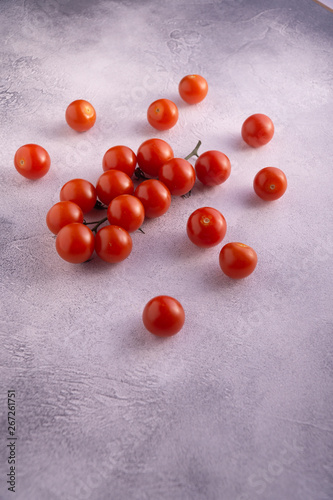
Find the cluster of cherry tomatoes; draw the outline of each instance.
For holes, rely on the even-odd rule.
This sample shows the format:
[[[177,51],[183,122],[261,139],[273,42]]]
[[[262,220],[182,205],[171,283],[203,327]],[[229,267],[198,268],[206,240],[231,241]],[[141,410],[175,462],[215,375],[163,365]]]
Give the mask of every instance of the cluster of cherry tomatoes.
[[[94,251],[103,260],[110,263],[117,263],[127,258],[132,250],[132,240],[130,233],[140,230],[145,218],[155,218],[167,213],[171,203],[171,196],[183,196],[191,192],[197,177],[206,186],[216,186],[226,181],[231,174],[231,165],[228,157],[220,151],[207,151],[198,156],[201,140],[192,152],[184,158],[177,158],[169,144],[160,138],[147,139],[140,145],[136,154],[129,147],[121,145],[113,146],[104,154],[102,165],[104,171],[97,180],[96,186],[84,179],[71,179],[60,189],[60,201],[50,208],[46,217],[47,226],[56,236],[56,249],[60,257],[71,263],[81,263],[90,259]],[[143,313],[143,321],[147,329],[155,335],[164,336],[175,335],[182,327],[185,320],[184,310],[179,302],[172,297],[160,296],[152,299],[146,306]],[[203,207],[194,211],[189,217],[186,228],[188,237],[195,245],[205,248],[218,245],[225,237],[227,226],[224,216],[215,208]],[[220,250],[219,263],[222,270],[229,278],[240,279],[249,276],[257,266],[257,253],[250,247],[240,242],[230,242]],[[49,153],[39,145],[30,144],[20,147],[15,155],[14,164],[18,172],[30,179],[40,178],[48,172],[51,163]],[[258,172],[253,181],[254,192],[264,200],[276,200],[283,195],[287,187],[286,176],[279,168],[267,167]],[[268,143],[273,137],[274,127],[270,118],[262,114],[254,114],[243,123],[241,134],[245,142],[252,147],[258,147]],[[66,110],[66,121],[71,128],[80,132],[88,131],[96,122],[96,113],[90,102],[79,100],[71,103]],[[165,130],[175,125],[178,119],[178,110],[175,104],[167,99],[160,99],[149,106],[147,116],[149,123],[158,130]],[[179,94],[188,104],[195,104],[206,98],[208,87],[206,80],[198,75],[188,75],[179,82]],[[106,209],[106,217],[94,222],[86,222],[84,216],[96,207]],[[194,168],[188,160],[193,156],[197,157]],[[133,178],[139,183],[135,189]]]

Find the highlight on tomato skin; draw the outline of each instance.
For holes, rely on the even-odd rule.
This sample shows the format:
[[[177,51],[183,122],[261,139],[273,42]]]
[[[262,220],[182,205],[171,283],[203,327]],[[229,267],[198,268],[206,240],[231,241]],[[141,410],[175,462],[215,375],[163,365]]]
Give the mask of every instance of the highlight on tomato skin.
[[[278,168],[274,167],[265,167],[258,172],[255,177],[253,183],[253,187],[256,194],[262,199],[266,201],[273,201],[281,198],[284,194],[287,188],[287,179],[283,171]]]
[[[169,296],[162,295],[153,298],[147,303],[143,311],[142,318],[145,328],[151,333],[160,337],[169,337],[178,333],[182,328],[185,322],[185,313],[183,307],[177,299]]]
[[[203,207],[194,211],[190,216],[187,222],[187,234],[191,242],[195,244],[196,246],[204,248],[209,248],[217,245],[224,239],[227,229],[226,221],[222,213],[216,209],[209,207]]]
[[[175,126],[178,120],[178,109],[175,103],[168,99],[159,99],[150,104],[147,113],[147,118],[150,125],[156,129],[162,131],[167,130]]]
[[[130,178],[134,173],[137,161],[136,155],[129,147],[121,145],[117,145],[112,147],[105,152],[102,162],[103,171],[107,171],[113,169],[119,170],[125,172]]]
[[[90,259],[94,251],[95,240],[92,231],[84,224],[75,222],[64,226],[59,232],[56,238],[56,249],[59,256],[64,260],[70,263],[82,263]]]
[[[96,119],[96,112],[93,106],[88,101],[81,99],[76,100],[69,104],[66,110],[65,116],[67,124],[74,130],[80,132],[84,132],[92,128],[95,123]]]
[[[50,168],[51,162],[50,157],[48,153],[43,147],[36,144],[27,144],[20,147],[16,152],[14,158],[14,165],[19,174],[30,180],[36,180],[46,175]]]
[[[271,119],[267,115],[258,113],[250,116],[245,120],[242,126],[241,133],[243,139],[250,147],[256,148],[264,145],[268,143],[272,138],[274,134],[274,125]]]
[[[219,263],[222,271],[229,277],[233,279],[243,279],[253,273],[257,265],[257,255],[254,249],[247,245],[239,242],[232,242],[227,244],[221,249],[219,257]]]
[[[183,77],[179,84],[178,90],[180,95],[183,100],[189,104],[196,104],[204,100],[208,92],[208,84],[205,78],[200,75],[193,74]]]
[[[174,157],[174,153],[170,145],[165,141],[161,139],[156,138],[152,138],[145,141],[139,146],[137,153],[137,162],[141,170],[146,174],[152,177],[157,177],[161,166],[169,160]]]

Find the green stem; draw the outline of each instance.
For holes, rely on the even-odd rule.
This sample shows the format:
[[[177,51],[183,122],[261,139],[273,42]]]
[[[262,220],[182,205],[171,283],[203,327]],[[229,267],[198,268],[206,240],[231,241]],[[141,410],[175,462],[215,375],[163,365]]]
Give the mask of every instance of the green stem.
[[[97,232],[98,227],[106,221],[108,220],[107,217],[105,217],[98,221],[88,222],[84,221],[83,223],[86,225],[96,224],[95,225],[92,229],[91,227],[91,231],[96,232]]]
[[[185,160],[189,160],[192,156],[200,157],[199,156],[197,153],[200,146],[202,144],[200,140],[199,140],[196,146],[190,154],[185,157]]]

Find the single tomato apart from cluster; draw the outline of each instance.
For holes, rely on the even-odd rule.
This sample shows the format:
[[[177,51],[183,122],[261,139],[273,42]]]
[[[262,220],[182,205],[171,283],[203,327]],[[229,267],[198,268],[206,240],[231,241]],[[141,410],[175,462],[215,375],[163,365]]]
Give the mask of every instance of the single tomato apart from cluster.
[[[168,99],[160,99],[153,102],[149,107],[147,113],[147,119],[151,126],[158,130],[162,131],[167,130],[171,128],[177,123],[178,119],[178,109],[175,103]]]
[[[287,188],[287,179],[283,171],[278,168],[274,167],[266,167],[259,171],[256,175],[254,179],[253,185],[255,193],[262,199],[266,201],[273,201],[278,199],[283,196]]]
[[[255,270],[257,263],[257,255],[253,248],[245,244],[237,242],[232,242],[225,245],[220,251],[219,260],[220,266],[223,272],[229,277],[233,279],[242,279],[247,277]]]
[[[203,207],[194,211],[190,216],[187,223],[187,234],[189,238],[196,246],[205,248],[212,247],[220,243],[225,236],[227,228],[226,220],[222,214],[216,209],[209,207]]]
[[[66,121],[69,126],[74,130],[79,132],[83,132],[88,130],[94,126],[96,119],[96,113],[94,108],[89,102],[85,100],[80,99],[74,101],[67,107],[65,115]]]
[[[241,133],[243,139],[250,147],[256,148],[264,145],[268,143],[272,138],[274,134],[274,125],[272,121],[269,117],[264,114],[253,114],[245,120],[242,126]]]
[[[35,180],[40,178],[46,175],[50,168],[51,162],[50,156],[46,150],[42,147],[38,145],[34,144],[27,144],[20,147],[16,152],[14,158],[14,165],[17,171],[23,176],[31,180]]]
[[[144,325],[149,332],[160,337],[168,337],[177,334],[183,327],[185,320],[185,313],[183,308],[179,301],[172,297],[163,295],[155,297],[148,302],[144,308],[142,317]]]
[[[179,93],[182,99],[189,104],[196,104],[204,100],[208,92],[208,84],[205,78],[199,75],[194,74],[183,77],[179,84]]]

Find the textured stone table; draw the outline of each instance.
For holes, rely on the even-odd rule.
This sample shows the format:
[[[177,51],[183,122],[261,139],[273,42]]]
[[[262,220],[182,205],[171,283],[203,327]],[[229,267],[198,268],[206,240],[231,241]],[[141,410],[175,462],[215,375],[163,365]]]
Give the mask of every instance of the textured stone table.
[[[1,435],[0,498],[6,500],[325,500],[333,499],[332,412],[332,154],[332,51],[333,14],[311,0],[136,1],[2,0],[0,7],[1,53],[1,272],[2,296],[0,369],[1,391]],[[233,174],[223,186],[207,190],[197,184],[190,199],[174,199],[169,213],[144,225],[145,234],[134,233],[132,256],[115,267],[96,259],[84,265],[70,265],[60,259],[54,250],[54,240],[45,226],[45,213],[58,199],[60,187],[70,178],[83,177],[94,183],[102,172],[101,163],[104,152],[113,145],[124,143],[136,151],[141,142],[155,135],[171,143],[177,157],[186,155],[201,138],[201,151],[218,148],[230,157]],[[184,230],[190,212],[205,204],[221,210],[229,224],[225,241],[243,241],[257,250],[259,261],[254,275],[236,283],[223,276],[218,265],[218,248],[203,251],[190,244]],[[144,331],[140,316],[146,301],[158,294],[172,295],[182,302],[187,317],[183,331],[171,339],[161,340]],[[32,141],[47,148],[53,161],[49,175],[33,183],[19,176],[12,165],[15,149]],[[257,171],[270,164],[285,171],[289,184],[285,197],[274,203],[264,203],[253,195],[252,180]],[[275,137],[262,149],[251,149],[240,140],[240,128],[247,115],[258,112],[268,114],[275,123]],[[146,107],[158,97],[169,97],[179,106],[180,120],[171,131],[158,133],[146,123]],[[78,134],[67,127],[63,116],[68,103],[82,97],[94,104],[99,119],[87,134]],[[17,392],[16,494],[7,491],[8,455],[7,392],[11,388]],[[176,90],[180,79],[191,72],[205,75],[211,88],[205,102],[193,107],[181,102]]]

